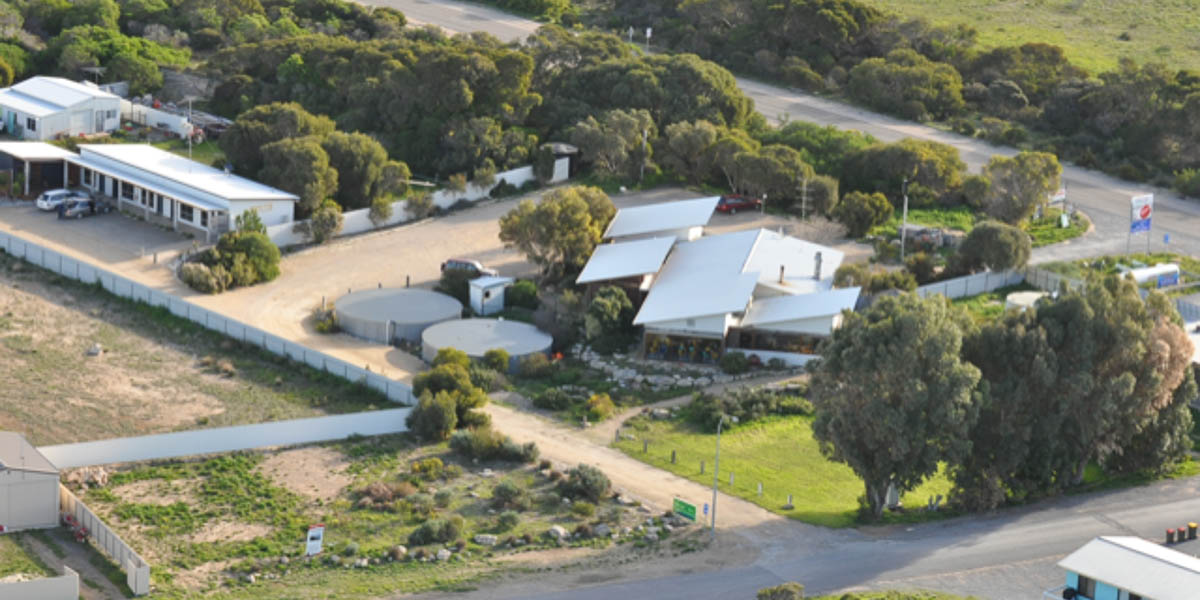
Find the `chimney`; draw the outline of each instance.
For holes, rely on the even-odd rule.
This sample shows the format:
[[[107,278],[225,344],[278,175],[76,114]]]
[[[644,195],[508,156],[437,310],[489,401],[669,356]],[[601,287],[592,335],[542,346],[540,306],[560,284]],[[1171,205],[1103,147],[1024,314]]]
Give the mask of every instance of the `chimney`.
[[[779,268],[779,283],[782,284],[785,282],[785,266],[781,264]]]
[[[815,254],[815,261],[814,280],[819,281],[821,278],[822,254],[819,250]]]

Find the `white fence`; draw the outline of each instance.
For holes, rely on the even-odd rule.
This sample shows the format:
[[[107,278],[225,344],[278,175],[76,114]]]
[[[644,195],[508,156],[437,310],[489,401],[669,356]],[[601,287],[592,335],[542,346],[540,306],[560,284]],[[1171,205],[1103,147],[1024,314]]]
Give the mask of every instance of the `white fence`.
[[[288,340],[201,307],[180,298],[148,287],[100,268],[47,249],[7,232],[0,232],[0,249],[10,254],[69,278],[89,284],[97,284],[117,296],[165,308],[174,314],[248,344],[258,346],[272,353],[292,359],[353,382],[361,383],[386,395],[390,400],[406,404],[412,404],[411,386]]]
[[[434,206],[446,209],[463,200],[473,201],[487,197],[491,190],[502,182],[518,187],[535,179],[532,166],[525,166],[497,174],[494,183],[489,186],[477,186],[469,183],[463,192],[440,190],[433,193],[431,199]],[[402,200],[392,204],[392,216],[386,221],[377,225],[369,219],[370,209],[362,209],[343,213],[343,226],[339,235],[350,235],[399,224],[412,219],[407,210],[407,200]],[[307,241],[303,235],[295,231],[296,224],[306,222],[302,221],[267,227],[267,236],[279,247],[301,244]],[[569,158],[560,158],[555,163],[554,174],[550,182],[555,183],[566,180],[568,176]]]
[[[167,131],[184,139],[193,132],[193,126],[186,116],[140,104],[136,104],[126,100],[121,100],[121,106],[122,120],[145,126]]]
[[[62,568],[63,576],[40,578],[28,581],[9,583],[0,583],[0,598],[24,600],[76,600],[81,597],[79,593],[79,580],[78,573],[63,564]]]
[[[940,294],[952,299],[986,293],[996,289],[1017,284],[1026,280],[1024,272],[1018,271],[1013,271],[987,272],[951,279],[923,286],[917,288],[916,293],[923,298],[933,294]]]
[[[286,446],[345,438],[354,435],[373,436],[407,431],[405,420],[411,409],[402,408],[216,428],[39,447],[38,451],[60,469],[238,451],[271,446]]]
[[[144,595],[149,593],[150,566],[142,558],[65,486],[60,484],[60,501],[63,514],[70,515],[81,525],[87,528],[91,539],[99,549],[107,555],[126,572],[128,585],[135,595]]]

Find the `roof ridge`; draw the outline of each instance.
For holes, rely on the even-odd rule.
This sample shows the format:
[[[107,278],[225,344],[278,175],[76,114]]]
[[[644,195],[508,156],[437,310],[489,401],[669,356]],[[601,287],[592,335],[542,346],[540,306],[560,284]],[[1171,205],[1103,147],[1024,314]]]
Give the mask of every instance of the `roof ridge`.
[[[1163,548],[1143,538],[1136,536],[1099,536],[1099,539],[1109,544],[1134,552],[1138,554],[1158,561],[1185,569],[1200,575],[1200,559],[1184,553],[1168,548]],[[1197,561],[1197,565],[1191,566],[1165,558],[1156,554],[1144,551],[1141,547],[1137,547],[1121,543],[1120,539],[1130,539],[1147,544],[1151,544],[1154,548],[1163,550],[1177,555],[1182,558],[1192,559],[1193,561]]]

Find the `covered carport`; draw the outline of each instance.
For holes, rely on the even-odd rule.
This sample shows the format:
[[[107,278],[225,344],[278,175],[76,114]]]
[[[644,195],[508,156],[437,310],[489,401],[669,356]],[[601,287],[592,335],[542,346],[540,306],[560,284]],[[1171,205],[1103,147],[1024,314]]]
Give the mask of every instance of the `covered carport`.
[[[8,194],[13,196],[13,184],[18,173],[22,174],[24,179],[23,188],[20,193],[25,196],[29,196],[31,189],[31,182],[36,180],[39,184],[37,188],[51,188],[66,187],[70,184],[67,159],[76,155],[65,149],[44,142],[6,141],[0,143],[0,170],[8,170],[10,174]]]

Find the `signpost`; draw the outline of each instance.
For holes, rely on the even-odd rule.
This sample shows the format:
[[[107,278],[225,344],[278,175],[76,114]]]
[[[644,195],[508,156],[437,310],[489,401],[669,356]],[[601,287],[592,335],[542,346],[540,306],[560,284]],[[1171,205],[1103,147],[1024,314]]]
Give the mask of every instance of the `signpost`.
[[[1153,202],[1154,198],[1153,194],[1146,194],[1131,198],[1131,218],[1129,234],[1127,241],[1127,255],[1130,251],[1131,240],[1134,233],[1147,232],[1147,254],[1150,250],[1150,233],[1152,229],[1152,224]]]
[[[672,512],[677,515],[686,518],[691,521],[695,522],[696,518],[696,506],[678,498],[674,498]]]

